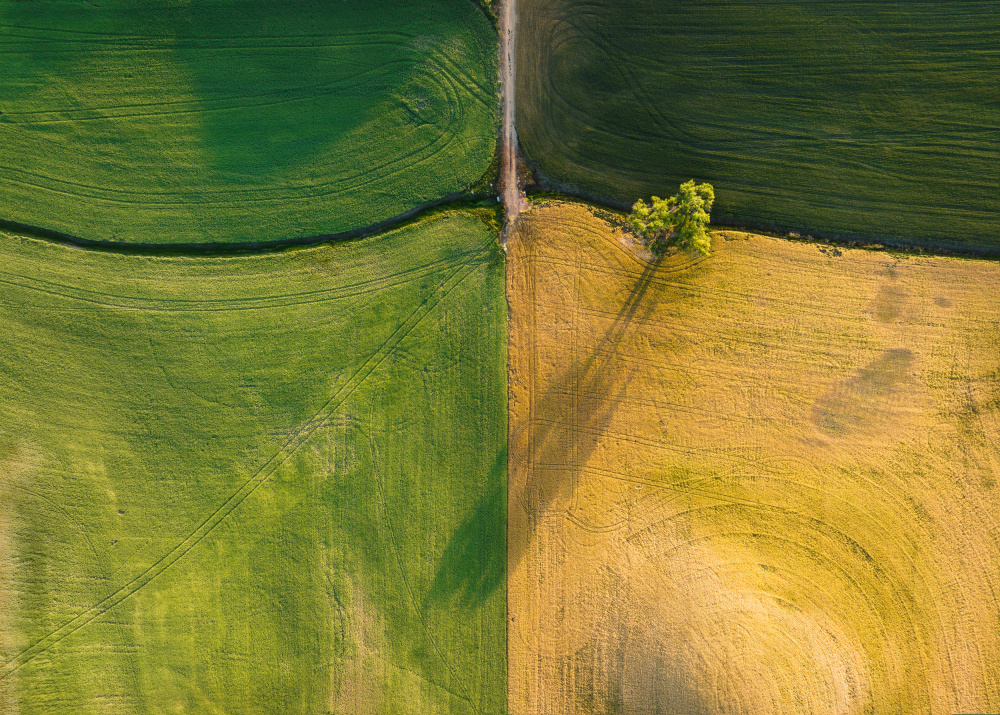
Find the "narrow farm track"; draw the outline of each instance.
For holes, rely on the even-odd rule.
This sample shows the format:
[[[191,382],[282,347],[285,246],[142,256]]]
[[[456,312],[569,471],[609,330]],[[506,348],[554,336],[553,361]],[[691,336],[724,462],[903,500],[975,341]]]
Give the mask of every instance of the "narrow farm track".
[[[520,212],[526,207],[526,200],[518,184],[517,166],[518,144],[515,123],[515,105],[516,35],[517,15],[516,0],[503,0],[500,21],[500,78],[502,90],[502,98],[501,185],[502,197],[506,212],[505,237],[509,236]]]
[[[712,257],[694,262],[671,256],[652,266],[628,254],[615,230],[580,205],[550,202],[522,215],[508,248],[508,297],[510,302],[509,713],[728,712],[738,713],[995,712],[1000,702],[1000,680],[994,665],[1000,656],[996,483],[1000,474],[1000,411],[994,398],[997,369],[995,309],[988,297],[998,278],[993,263],[843,250],[733,232],[716,232]]]

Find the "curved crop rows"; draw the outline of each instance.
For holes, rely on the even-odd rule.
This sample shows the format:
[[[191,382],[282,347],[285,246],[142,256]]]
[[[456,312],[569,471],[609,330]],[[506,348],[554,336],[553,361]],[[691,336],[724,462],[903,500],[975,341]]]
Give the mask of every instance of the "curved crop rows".
[[[690,177],[712,182],[717,191],[716,219],[873,237],[888,237],[933,243],[996,246],[1000,188],[994,168],[1000,160],[996,136],[1000,67],[998,10],[994,4],[929,2],[899,7],[876,3],[726,3],[710,0],[681,4],[607,1],[521,0],[518,66],[532,69],[518,73],[518,133],[525,152],[549,178],[586,192],[631,204],[639,196],[661,195]]]
[[[937,258],[895,258],[885,254],[788,242],[740,233],[715,233],[713,257],[696,260],[674,255],[655,265],[638,260],[611,227],[577,204],[549,204],[524,213],[509,244],[511,457],[509,516],[511,713],[720,712],[740,713],[991,712],[1000,708],[1000,598],[997,485],[1000,468],[1000,408],[994,384],[1000,364],[990,290],[998,279],[992,264]]]
[[[336,11],[310,3],[221,5],[203,4],[155,9],[147,4],[105,3],[99,9],[66,2],[60,10],[15,2],[0,7],[0,62],[6,79],[0,91],[0,186],[5,198],[4,219],[97,240],[137,243],[191,243],[271,240],[340,232],[369,225],[466,189],[485,173],[494,150],[497,116],[495,38],[487,20],[472,4],[458,0],[432,3],[416,0],[382,5],[338,5]]]

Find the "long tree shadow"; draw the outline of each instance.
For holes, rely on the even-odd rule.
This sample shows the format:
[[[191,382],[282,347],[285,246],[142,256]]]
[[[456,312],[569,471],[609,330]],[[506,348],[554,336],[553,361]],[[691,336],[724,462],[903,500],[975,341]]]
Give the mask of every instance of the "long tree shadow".
[[[454,604],[470,607],[480,606],[505,580],[507,569],[516,567],[537,526],[537,518],[553,503],[571,496],[579,476],[579,469],[590,457],[598,443],[598,436],[609,424],[628,384],[628,376],[613,359],[633,321],[648,318],[655,306],[644,300],[658,264],[650,262],[638,277],[622,307],[608,330],[584,361],[574,364],[553,380],[534,407],[534,413],[551,414],[557,419],[533,422],[518,426],[529,431],[528,459],[524,465],[529,475],[525,486],[509,503],[517,505],[507,514],[507,480],[502,478],[508,467],[507,448],[500,451],[492,466],[487,483],[492,485],[470,517],[457,528],[445,549],[424,604],[425,609],[432,605]],[[559,466],[568,462],[570,466],[569,478],[560,478],[566,469],[535,470],[536,465]],[[571,426],[571,445],[561,439],[560,427]],[[506,559],[502,550],[505,521],[508,531]],[[512,435],[512,443],[520,443],[517,435]]]
[[[629,374],[615,357],[633,322],[647,319],[655,309],[654,303],[645,299],[659,264],[659,260],[647,264],[634,283],[627,298],[610,327],[584,360],[573,364],[551,381],[542,395],[533,397],[529,419],[516,426],[510,440],[519,452],[525,445],[523,460],[510,468],[524,470],[523,487],[511,494],[508,518],[508,569],[515,569],[534,538],[541,517],[553,504],[566,502],[577,488],[581,470],[598,446],[601,436],[610,424],[629,384]],[[532,370],[529,380],[538,379],[537,371]],[[537,341],[532,337],[531,350],[537,350]],[[532,299],[529,310],[538,310]]]
[[[442,555],[437,572],[424,603],[424,609],[431,605],[452,604],[456,598],[458,604],[465,607],[479,607],[505,580],[505,545],[507,448],[506,444],[498,453],[487,478],[489,489],[471,515],[456,529]]]

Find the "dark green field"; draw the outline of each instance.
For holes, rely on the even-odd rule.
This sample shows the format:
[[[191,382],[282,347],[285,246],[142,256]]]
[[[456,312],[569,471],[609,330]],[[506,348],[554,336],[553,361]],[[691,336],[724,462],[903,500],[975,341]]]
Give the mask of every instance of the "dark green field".
[[[631,203],[641,196],[673,194],[679,182],[692,178],[714,183],[717,197],[714,219],[856,235],[1000,247],[1000,5],[995,2],[765,2],[706,0],[691,2],[519,0],[517,132],[527,155],[553,180],[590,193]]]
[[[368,225],[463,190],[483,178],[495,151],[497,118],[496,33],[482,10],[467,0],[394,0],[380,3],[294,0],[274,2],[171,2],[60,0],[49,2],[0,1],[0,218],[96,240],[156,243],[256,241],[341,232]]]
[[[0,710],[21,715],[183,713],[503,713],[505,706],[506,319],[503,258],[494,234],[473,216],[448,214],[365,241],[250,257],[153,258],[98,253],[0,234]]]

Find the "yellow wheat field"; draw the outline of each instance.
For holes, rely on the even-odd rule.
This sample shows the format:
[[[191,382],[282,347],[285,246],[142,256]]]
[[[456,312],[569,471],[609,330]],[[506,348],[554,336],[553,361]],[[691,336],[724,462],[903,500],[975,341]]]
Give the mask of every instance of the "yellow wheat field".
[[[643,260],[620,233],[579,205],[553,203],[523,213],[509,246],[508,289],[510,305],[509,708],[516,715],[555,713],[1000,713],[1000,450],[1000,266],[995,263],[832,248],[734,232],[717,232],[711,258],[667,257],[655,266]]]

